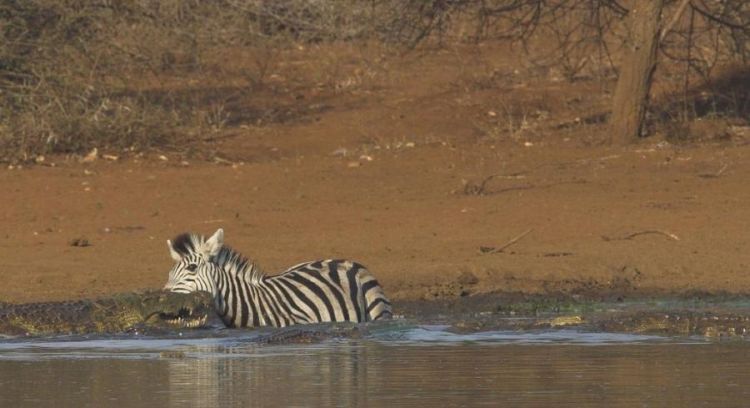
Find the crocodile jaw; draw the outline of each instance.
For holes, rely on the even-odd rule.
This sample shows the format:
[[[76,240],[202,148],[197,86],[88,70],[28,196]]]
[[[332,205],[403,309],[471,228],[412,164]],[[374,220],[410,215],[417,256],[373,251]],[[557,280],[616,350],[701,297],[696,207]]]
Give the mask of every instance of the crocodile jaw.
[[[174,328],[196,328],[205,326],[209,320],[209,316],[213,311],[213,300],[209,293],[202,292],[197,292],[186,294],[171,292],[160,291],[148,300],[145,315],[144,322]]]
[[[158,317],[160,321],[172,327],[183,328],[196,328],[204,326],[208,319],[208,315],[206,313],[194,315],[192,310],[184,309],[177,314],[167,313],[160,313]]]

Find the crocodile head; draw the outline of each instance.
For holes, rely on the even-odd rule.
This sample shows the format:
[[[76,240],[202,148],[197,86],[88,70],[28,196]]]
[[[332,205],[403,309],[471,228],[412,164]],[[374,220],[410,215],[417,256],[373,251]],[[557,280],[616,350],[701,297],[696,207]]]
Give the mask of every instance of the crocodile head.
[[[111,296],[91,300],[87,299],[55,302],[45,302],[22,304],[8,304],[0,305],[0,334],[13,335],[37,335],[67,333],[115,333],[140,328],[192,328],[204,326],[213,312],[213,298],[207,292],[178,293],[163,291],[148,291],[115,294]]]
[[[141,294],[140,303],[140,314],[143,318],[143,324],[177,328],[195,328],[204,326],[213,312],[213,298],[208,292],[179,293],[164,291],[155,291]]]

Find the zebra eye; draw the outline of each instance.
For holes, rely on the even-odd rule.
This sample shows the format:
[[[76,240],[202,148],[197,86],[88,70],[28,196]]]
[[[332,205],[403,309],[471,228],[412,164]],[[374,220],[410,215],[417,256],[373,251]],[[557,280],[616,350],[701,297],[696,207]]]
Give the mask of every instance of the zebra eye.
[[[190,263],[192,264],[189,264],[185,267],[188,271],[193,272],[195,272],[198,266],[198,265],[194,263]]]

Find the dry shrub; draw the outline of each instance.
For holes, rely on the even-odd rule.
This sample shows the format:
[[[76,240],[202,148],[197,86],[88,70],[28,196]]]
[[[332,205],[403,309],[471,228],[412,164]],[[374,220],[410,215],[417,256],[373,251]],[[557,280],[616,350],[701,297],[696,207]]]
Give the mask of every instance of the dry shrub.
[[[52,153],[82,153],[94,147],[112,149],[184,148],[196,135],[230,126],[268,122],[253,120],[279,110],[273,107],[256,115],[247,115],[249,98],[267,97],[269,92],[288,93],[288,88],[273,90],[268,77],[301,45],[377,43],[402,49],[427,43],[514,40],[528,47],[537,64],[558,66],[567,80],[612,73],[611,51],[616,52],[620,19],[627,11],[617,1],[601,0],[586,2],[570,0],[286,0],[11,0],[0,2],[0,160],[33,159],[36,155]],[[747,59],[750,6],[739,0],[721,1],[707,0],[697,3],[713,14],[702,14],[702,9],[691,10],[690,20],[677,25],[666,41],[663,53],[686,64],[687,75],[710,77],[712,68],[730,59]],[[370,66],[348,74],[340,61],[320,57],[320,71],[298,81],[296,86],[319,87],[321,82],[335,93],[352,88],[378,70]],[[553,54],[546,56],[535,51],[539,43],[552,44]],[[692,44],[690,54],[673,52]],[[234,58],[238,54],[252,62]],[[216,60],[223,53],[229,58]]]
[[[157,146],[175,148],[190,142],[190,135],[219,129],[231,121],[223,99],[216,97],[223,80],[207,73],[227,71],[222,63],[210,60],[218,50],[244,50],[244,55],[252,55],[253,64],[241,70],[240,84],[233,87],[245,96],[252,90],[263,87],[285,50],[295,48],[298,44],[357,40],[377,36],[379,27],[388,26],[373,15],[391,7],[389,2],[356,1],[283,0],[279,1],[245,0],[208,1],[192,0],[98,0],[19,0],[0,3],[0,160],[22,160],[49,153],[82,153],[94,147],[109,149],[142,149]]]
[[[152,104],[134,92],[127,92],[129,79],[147,70],[155,70],[163,54],[157,56],[144,53],[126,42],[128,31],[122,28],[138,26],[132,22],[149,20],[146,8],[111,6],[106,2],[67,1],[69,2],[39,1],[5,2],[0,8],[1,39],[0,56],[0,78],[3,88],[0,103],[2,127],[0,131],[0,157],[10,160],[25,159],[50,152],[69,153],[82,152],[92,147],[121,148],[143,148],[166,143],[173,139],[177,125],[187,116],[187,112],[168,110]],[[149,52],[161,48],[163,52],[181,48],[164,41],[152,41],[140,36],[138,44],[151,44]]]

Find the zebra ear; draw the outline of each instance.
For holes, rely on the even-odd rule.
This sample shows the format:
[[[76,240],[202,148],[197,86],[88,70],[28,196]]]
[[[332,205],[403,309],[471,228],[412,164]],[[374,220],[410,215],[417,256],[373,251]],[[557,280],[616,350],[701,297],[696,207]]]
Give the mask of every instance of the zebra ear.
[[[181,257],[179,253],[176,251],[175,250],[172,244],[171,240],[167,240],[167,242],[169,249],[171,257],[177,262],[181,261]]]
[[[205,248],[207,256],[213,256],[217,255],[224,244],[224,232],[222,228],[219,228],[205,243]]]

